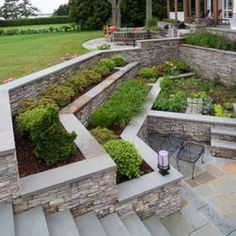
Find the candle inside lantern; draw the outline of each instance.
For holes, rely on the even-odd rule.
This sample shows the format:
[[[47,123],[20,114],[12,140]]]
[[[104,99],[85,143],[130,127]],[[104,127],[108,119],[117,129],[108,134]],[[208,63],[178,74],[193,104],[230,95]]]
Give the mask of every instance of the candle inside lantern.
[[[158,168],[160,169],[160,173],[163,175],[167,175],[168,173],[169,168],[170,170],[169,161],[168,152],[164,150],[160,150],[162,151],[159,151],[158,160]]]

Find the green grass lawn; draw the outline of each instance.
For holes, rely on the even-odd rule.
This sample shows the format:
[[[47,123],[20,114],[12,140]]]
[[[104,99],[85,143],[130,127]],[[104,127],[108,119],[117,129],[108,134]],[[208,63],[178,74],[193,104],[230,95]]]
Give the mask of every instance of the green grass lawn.
[[[90,32],[73,32],[51,33],[32,35],[28,35],[6,36],[0,37],[0,84],[7,78],[11,77],[15,78],[19,78],[23,76],[51,66],[61,62],[61,58],[65,56],[66,53],[83,55],[89,51],[81,46],[85,41],[103,36],[101,31],[92,31]]]
[[[67,23],[63,24],[54,24],[34,25],[18,26],[2,27],[0,27],[0,30],[18,29],[19,30],[34,29],[47,29],[51,27],[58,27],[66,25],[72,25],[70,24]]]

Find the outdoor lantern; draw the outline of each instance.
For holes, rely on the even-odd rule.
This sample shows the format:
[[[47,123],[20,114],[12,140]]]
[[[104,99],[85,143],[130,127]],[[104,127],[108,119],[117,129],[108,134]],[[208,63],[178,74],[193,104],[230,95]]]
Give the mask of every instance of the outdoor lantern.
[[[169,159],[168,152],[164,150],[160,150],[162,151],[159,151],[158,159],[158,163],[159,173],[163,176],[168,175],[169,173],[170,168]]]

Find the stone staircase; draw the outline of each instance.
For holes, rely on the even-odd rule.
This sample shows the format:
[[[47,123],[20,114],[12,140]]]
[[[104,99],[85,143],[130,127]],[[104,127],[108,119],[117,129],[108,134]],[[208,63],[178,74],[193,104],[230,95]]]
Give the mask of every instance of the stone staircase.
[[[105,218],[98,219],[94,212],[90,212],[76,218],[74,218],[69,210],[65,210],[45,217],[45,215],[41,207],[34,208],[28,211],[13,216],[12,206],[8,204],[0,207],[0,235],[3,236],[158,236],[171,236],[171,235],[155,215],[143,221],[134,213],[122,220],[117,213],[113,213],[104,217]]]
[[[211,153],[213,156],[231,158],[236,159],[236,127],[224,126],[215,126],[211,128]]]

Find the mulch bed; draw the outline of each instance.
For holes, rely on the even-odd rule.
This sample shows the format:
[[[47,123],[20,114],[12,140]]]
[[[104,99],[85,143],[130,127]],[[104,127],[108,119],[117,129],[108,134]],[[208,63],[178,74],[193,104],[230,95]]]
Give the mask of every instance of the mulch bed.
[[[16,124],[14,120],[14,131],[16,147],[18,165],[20,177],[24,177],[27,176],[41,172],[59,167],[76,162],[80,161],[85,159],[85,158],[78,148],[69,159],[62,161],[51,167],[49,167],[42,161],[37,159],[33,151],[34,149],[32,142],[21,134],[16,128]]]

